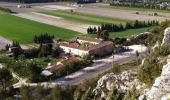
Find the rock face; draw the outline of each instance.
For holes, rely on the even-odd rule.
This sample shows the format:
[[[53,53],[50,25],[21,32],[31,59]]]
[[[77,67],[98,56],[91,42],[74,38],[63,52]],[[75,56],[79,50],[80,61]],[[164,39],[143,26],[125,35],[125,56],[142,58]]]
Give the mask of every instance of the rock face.
[[[136,87],[136,89],[140,89],[144,87],[144,85],[139,82],[136,77],[137,76],[137,72],[133,70],[128,70],[130,71],[125,71],[117,75],[113,73],[111,73],[107,74],[100,79],[99,78],[97,86],[94,90],[94,92],[96,96],[102,98],[100,99],[105,98],[107,98],[107,94],[106,93],[111,90],[114,85],[118,90],[122,92],[126,92],[130,89],[134,87]]]
[[[170,62],[167,63],[167,64],[163,66],[162,72],[160,77],[156,78],[156,79],[153,85],[149,91],[145,94],[139,97],[139,100],[143,100],[144,96],[145,98],[146,96],[147,100],[162,100],[160,99],[165,100],[167,100],[168,95],[169,97],[170,91]]]
[[[164,37],[162,42],[162,46],[164,44],[170,43],[170,27],[169,27],[165,29],[164,33]]]

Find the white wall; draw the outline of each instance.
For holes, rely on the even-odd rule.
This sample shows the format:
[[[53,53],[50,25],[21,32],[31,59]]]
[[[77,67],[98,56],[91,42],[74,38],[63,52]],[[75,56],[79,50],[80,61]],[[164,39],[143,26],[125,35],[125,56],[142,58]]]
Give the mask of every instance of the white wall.
[[[82,56],[86,54],[89,54],[89,51],[81,50],[67,47],[63,46],[58,46],[63,49],[65,53],[73,53],[71,54]]]

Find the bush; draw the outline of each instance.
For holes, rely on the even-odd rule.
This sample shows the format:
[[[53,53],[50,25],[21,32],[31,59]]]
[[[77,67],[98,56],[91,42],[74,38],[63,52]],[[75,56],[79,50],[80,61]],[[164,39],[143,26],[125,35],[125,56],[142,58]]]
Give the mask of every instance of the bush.
[[[139,14],[139,12],[136,12],[136,14]]]
[[[114,74],[119,74],[121,71],[120,67],[122,66],[113,66],[112,71]]]
[[[154,13],[154,16],[158,16],[158,13]]]
[[[165,56],[170,54],[170,45],[169,44],[165,44],[167,45],[164,45],[159,48],[159,52],[161,56]]]
[[[0,11],[7,12],[8,13],[12,13],[12,11],[10,9],[6,8],[0,7]]]
[[[142,65],[138,68],[138,72],[137,76],[140,81],[147,84],[147,85],[151,85],[155,79],[156,77],[160,75],[160,70],[163,69],[159,66],[162,64],[158,63],[157,56],[158,58],[158,53],[156,52],[152,52],[145,60],[143,65]]]

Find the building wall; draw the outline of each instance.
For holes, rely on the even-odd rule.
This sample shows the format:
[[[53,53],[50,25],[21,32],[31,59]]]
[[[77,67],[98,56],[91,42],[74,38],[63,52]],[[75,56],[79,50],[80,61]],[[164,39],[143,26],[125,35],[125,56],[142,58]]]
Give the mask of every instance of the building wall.
[[[84,55],[89,54],[89,52],[88,51],[76,49],[63,46],[60,46],[60,48],[62,48],[65,53],[71,53],[75,55],[83,56]]]
[[[99,56],[104,56],[113,52],[113,44],[110,44],[96,49],[90,50],[89,53],[90,55]]]

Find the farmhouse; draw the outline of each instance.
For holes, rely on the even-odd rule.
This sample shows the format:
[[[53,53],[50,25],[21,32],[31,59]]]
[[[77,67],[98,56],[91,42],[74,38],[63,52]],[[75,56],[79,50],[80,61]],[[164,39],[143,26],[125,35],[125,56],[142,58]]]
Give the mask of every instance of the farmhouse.
[[[59,47],[66,53],[70,53],[75,55],[82,56],[88,54],[94,56],[102,56],[106,55],[110,53],[112,53],[113,49],[113,43],[110,41],[105,41],[97,39],[88,38],[84,37],[77,37],[76,41],[72,42],[61,42],[59,43]]]
[[[45,67],[45,71],[44,69],[41,74],[48,77],[49,76],[53,75],[53,73],[61,71],[65,69],[69,64],[78,62],[81,60],[79,58],[74,56],[69,56],[71,57],[68,57],[64,59],[63,59],[55,64],[51,65],[48,65],[46,69]]]

